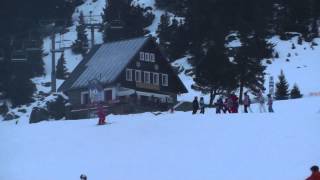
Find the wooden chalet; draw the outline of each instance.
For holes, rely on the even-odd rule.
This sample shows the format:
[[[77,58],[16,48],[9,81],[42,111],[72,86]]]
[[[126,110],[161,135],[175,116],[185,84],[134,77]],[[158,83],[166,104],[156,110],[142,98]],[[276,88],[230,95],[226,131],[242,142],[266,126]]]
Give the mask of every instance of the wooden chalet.
[[[177,102],[177,94],[187,93],[187,89],[172,68],[168,60],[161,52],[156,42],[150,37],[140,37],[132,39],[107,43],[93,47],[86,57],[82,60],[69,77],[61,86],[58,91],[62,92],[68,96],[71,104],[71,112],[73,112],[73,118],[81,118],[89,114],[91,109],[95,109],[91,102],[89,92],[89,83],[93,80],[98,80],[103,90],[103,95],[102,100],[104,105],[108,107],[108,112],[119,113],[130,113],[160,110],[166,110]]]

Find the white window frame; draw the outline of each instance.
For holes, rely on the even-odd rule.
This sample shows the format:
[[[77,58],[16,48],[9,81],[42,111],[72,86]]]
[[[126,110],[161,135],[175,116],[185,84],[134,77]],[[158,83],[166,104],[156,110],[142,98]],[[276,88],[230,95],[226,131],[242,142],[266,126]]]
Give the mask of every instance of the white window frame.
[[[142,76],[141,70],[135,70],[135,81],[137,82],[141,82],[142,78],[141,74]],[[138,74],[140,75],[137,75]],[[139,77],[139,78],[138,79],[138,77]]]
[[[145,57],[144,58],[146,62],[150,62],[150,53],[145,53]]]
[[[144,71],[144,83],[148,84],[152,83],[151,82],[150,72],[146,71]],[[148,80],[148,81],[145,80],[149,79]],[[146,78],[147,77],[149,78]]]
[[[150,62],[155,62],[155,54],[154,53],[150,53]]]
[[[133,79],[132,74],[133,76],[132,71],[134,70],[130,69],[126,69],[126,80],[128,81],[132,81]],[[129,73],[129,74],[128,75],[128,73]]]
[[[162,74],[162,79],[161,77],[162,81],[162,86],[168,86],[169,82],[167,81],[169,81],[168,76],[168,74]],[[166,82],[165,80],[166,78]]]
[[[91,100],[90,99],[89,92],[87,91],[83,92],[81,92],[81,105],[86,105],[84,101],[85,101],[85,97],[84,99],[85,95],[88,95],[89,98],[88,101],[89,104]]]
[[[140,52],[140,61],[145,61],[145,53],[144,52]]]
[[[160,78],[159,77],[159,73],[153,73],[153,84],[155,85],[159,85],[159,82]],[[156,81],[155,82],[155,80],[156,80]]]

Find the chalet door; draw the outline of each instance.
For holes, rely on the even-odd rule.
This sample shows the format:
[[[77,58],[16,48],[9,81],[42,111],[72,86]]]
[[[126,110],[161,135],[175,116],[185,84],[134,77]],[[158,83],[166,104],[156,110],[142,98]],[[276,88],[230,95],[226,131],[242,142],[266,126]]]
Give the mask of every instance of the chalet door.
[[[112,90],[106,90],[104,94],[105,94],[105,101],[108,102],[112,100]]]
[[[88,93],[82,94],[82,95],[81,99],[82,97],[81,103],[84,105],[90,104],[90,98]]]

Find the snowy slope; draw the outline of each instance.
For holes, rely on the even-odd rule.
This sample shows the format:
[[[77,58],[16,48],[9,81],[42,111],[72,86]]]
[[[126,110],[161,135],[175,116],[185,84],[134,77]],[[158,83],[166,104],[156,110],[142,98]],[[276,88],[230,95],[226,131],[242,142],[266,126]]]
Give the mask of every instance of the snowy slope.
[[[274,76],[275,83],[278,82],[278,77],[280,74],[281,70],[283,70],[291,89],[295,83],[300,87],[301,93],[305,96],[309,96],[313,94],[320,94],[320,71],[319,73],[320,65],[320,46],[314,46],[312,50],[311,43],[303,42],[302,46],[297,44],[297,36],[291,40],[287,41],[280,40],[279,37],[275,36],[268,41],[275,45],[275,51],[279,53],[279,58],[273,60],[271,64],[266,64],[267,68],[265,72],[266,72],[265,83],[266,93],[268,93],[269,85],[269,80],[270,76]],[[207,96],[209,95],[204,95],[192,89],[191,86],[194,82],[192,77],[187,75],[183,71],[179,76],[182,80],[190,93],[179,96],[178,99],[182,101],[192,101],[195,96],[201,97],[202,96]],[[180,66],[187,70],[192,68],[188,63],[186,58],[182,58],[173,63],[174,66]],[[242,44],[237,40],[233,40],[227,47],[238,47]],[[320,45],[320,38],[318,38],[313,41]],[[292,43],[294,43],[296,48],[292,50]],[[291,57],[287,57],[290,52]],[[209,97],[206,98],[208,102]],[[289,62],[286,61],[289,59]]]
[[[303,94],[308,95],[315,92],[320,92],[320,71],[319,73],[320,65],[320,46],[315,46],[313,50],[311,47],[311,43],[303,42],[302,46],[297,44],[297,36],[291,40],[287,41],[283,41],[276,37],[273,38],[269,41],[277,46],[274,47],[279,54],[279,58],[274,60],[274,62],[270,65],[268,65],[267,70],[268,76],[274,76],[276,80],[282,69],[289,83],[291,89],[295,83],[297,83],[300,89]],[[313,41],[320,45],[320,39],[318,38]],[[292,43],[296,44],[295,45],[296,49],[292,49]],[[287,57],[290,52],[291,57]],[[291,60],[288,62],[285,60],[287,59]]]
[[[189,113],[179,113],[156,116],[148,113],[139,115],[117,116],[110,116],[106,119],[113,124],[100,127],[96,126],[97,120],[43,122],[38,124],[26,125],[20,124],[16,125],[12,122],[0,122],[0,140],[1,144],[0,159],[0,179],[7,180],[78,180],[81,173],[85,173],[89,179],[97,180],[101,179],[120,180],[210,180],[214,179],[225,180],[233,179],[246,180],[302,180],[309,174],[309,167],[320,162],[320,152],[319,136],[320,116],[317,112],[320,108],[320,98],[305,98],[305,99],[285,101],[275,103],[276,114],[249,114],[215,115],[211,109],[207,114],[193,116]]]
[[[186,73],[186,71],[192,69],[192,67],[188,62],[188,58],[190,57],[185,57],[175,61],[175,62],[171,64],[176,67],[183,67],[184,71],[179,74],[179,78],[181,79],[185,86],[188,90],[188,93],[179,95],[178,97],[178,101],[187,101],[191,102],[194,98],[196,96],[201,97],[206,96],[208,95],[202,94],[202,93],[191,88],[191,87],[194,83],[193,76]],[[209,103],[209,98],[205,98],[205,103]]]

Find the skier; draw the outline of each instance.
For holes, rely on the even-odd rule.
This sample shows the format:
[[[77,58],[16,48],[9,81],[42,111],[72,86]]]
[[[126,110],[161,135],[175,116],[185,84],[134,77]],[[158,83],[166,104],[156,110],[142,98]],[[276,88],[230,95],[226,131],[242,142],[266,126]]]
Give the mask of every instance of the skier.
[[[220,114],[222,110],[224,113],[226,112],[225,105],[224,105],[222,97],[220,97],[215,104],[216,108],[216,114]]]
[[[268,110],[271,114],[272,113],[274,112],[273,107],[273,100],[271,94],[266,95],[268,96],[268,100],[267,104],[268,106]]]
[[[320,180],[320,176],[319,167],[317,166],[312,166],[310,169],[312,173],[311,176],[306,179],[307,180]]]
[[[244,98],[243,102],[244,106],[244,112],[247,113],[248,113],[248,108],[250,108],[251,101],[249,95],[248,96],[247,92],[244,93]]]
[[[197,95],[194,99],[192,104],[193,108],[193,113],[191,114],[196,114],[199,108],[198,98]]]
[[[87,176],[83,174],[80,175],[80,180],[87,180]]]
[[[200,109],[200,113],[203,114],[205,113],[205,106],[204,99],[205,98],[201,97],[199,103]]]
[[[266,112],[265,105],[264,106],[265,100],[263,96],[262,90],[260,90],[260,92],[258,94],[257,98],[259,103],[259,107],[260,113]]]
[[[226,113],[227,113],[228,109],[228,98],[226,98],[223,103],[223,112]]]
[[[227,105],[228,113],[234,113],[232,112],[233,102],[231,97],[230,95],[227,99]]]
[[[238,108],[239,104],[238,101],[238,97],[233,93],[231,96],[232,103],[232,107],[231,112],[234,113],[238,113]]]
[[[99,119],[98,125],[104,125],[105,123],[105,116],[106,116],[104,111],[103,106],[104,105],[100,104],[98,106],[97,112]]]

